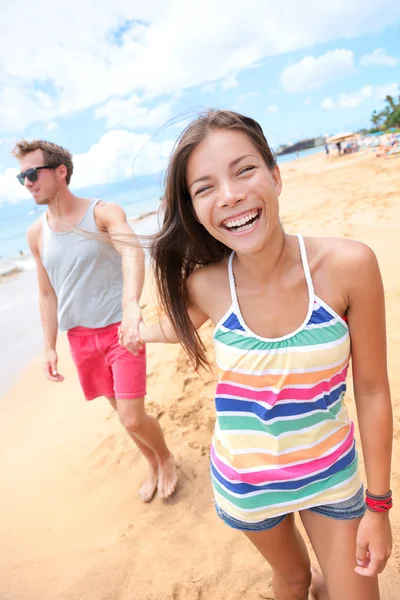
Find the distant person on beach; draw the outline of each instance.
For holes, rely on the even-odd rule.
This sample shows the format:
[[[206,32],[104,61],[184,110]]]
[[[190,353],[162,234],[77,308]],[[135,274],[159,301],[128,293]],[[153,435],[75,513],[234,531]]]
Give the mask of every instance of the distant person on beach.
[[[16,144],[13,153],[20,163],[19,182],[29,190],[37,205],[46,207],[45,213],[27,231],[29,246],[36,262],[39,286],[39,301],[45,348],[44,373],[49,381],[62,382],[64,378],[58,371],[56,344],[58,330],[67,331],[71,350],[85,398],[91,400],[99,396],[105,396],[116,411],[121,422],[149,464],[149,475],[139,492],[143,502],[149,502],[157,490],[161,498],[168,498],[176,488],[177,474],[173,456],[167,447],[158,421],[146,413],[144,399],[146,392],[146,364],[145,349],[135,347],[141,315],[139,303],[144,281],[144,253],[127,221],[125,211],[116,204],[77,197],[68,189],[73,170],[72,156],[68,150],[47,141],[35,140],[31,142],[23,140]],[[118,327],[127,341],[127,349],[118,344]],[[135,244],[131,247],[121,242],[125,239],[135,239]]]
[[[329,146],[327,142],[324,143],[324,147],[327,157],[329,154]]]
[[[336,143],[337,148],[338,152],[338,155],[342,154],[341,153],[341,142],[339,141],[337,142]]]
[[[320,600],[379,600],[378,575],[385,568],[392,546],[389,510],[392,505],[390,478],[392,439],[392,413],[386,363],[384,293],[376,257],[366,245],[345,239],[304,237],[285,233],[279,217],[279,198],[282,188],[281,174],[260,125],[252,119],[229,111],[209,111],[192,122],[183,132],[170,159],[165,189],[166,209],[163,225],[154,239],[152,249],[157,285],[165,316],[158,325],[141,325],[141,342],[181,342],[196,367],[209,364],[197,330],[210,318],[215,326],[214,339],[219,378],[216,391],[216,425],[211,447],[211,476],[217,515],[230,527],[243,531],[272,567],[274,592],[277,600],[306,600],[311,596]],[[353,424],[343,403],[350,357],[352,361],[354,391],[368,486],[365,493],[359,471]],[[293,517],[298,512],[323,572],[311,571],[309,556]],[[127,335],[120,340],[129,344]]]

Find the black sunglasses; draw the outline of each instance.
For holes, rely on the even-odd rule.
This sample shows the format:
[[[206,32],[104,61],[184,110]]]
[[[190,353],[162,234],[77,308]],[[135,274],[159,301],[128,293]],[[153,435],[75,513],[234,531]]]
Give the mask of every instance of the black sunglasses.
[[[28,169],[24,172],[20,172],[17,176],[18,181],[23,185],[25,184],[25,178],[27,178],[30,182],[34,182],[38,180],[38,175],[37,171],[41,169],[54,169],[61,165],[59,164],[55,165],[51,165],[53,166],[48,165],[44,166],[34,167]]]

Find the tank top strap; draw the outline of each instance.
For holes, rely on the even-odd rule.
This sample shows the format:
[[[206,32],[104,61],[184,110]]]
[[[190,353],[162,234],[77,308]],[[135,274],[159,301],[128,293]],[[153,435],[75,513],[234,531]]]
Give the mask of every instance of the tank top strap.
[[[232,251],[229,257],[228,262],[228,271],[230,290],[232,306],[233,307],[235,312],[237,312],[238,306],[238,301],[236,292],[236,288],[233,271],[233,260],[235,253],[236,252]]]
[[[47,217],[47,209],[42,215],[42,226],[44,231],[48,231],[50,229],[48,224]]]
[[[79,225],[79,226],[87,231],[94,232],[98,232],[98,228],[95,219],[94,210],[96,206],[100,200],[96,198],[91,201],[91,202],[84,216]]]
[[[51,238],[52,232],[47,219],[47,212],[46,210],[43,214],[41,219],[42,223],[42,244],[41,242],[42,250],[42,254],[43,252],[44,247],[48,242],[49,238]]]
[[[315,296],[313,283],[309,266],[304,240],[301,234],[295,234],[298,240],[300,251],[301,260],[308,291],[309,303],[309,311],[312,310],[314,303]],[[228,260],[228,273],[232,305],[236,312],[239,308],[233,269],[233,259],[236,252],[232,251]]]
[[[310,304],[313,303],[315,294],[314,292],[314,288],[310,270],[306,250],[304,240],[302,235],[296,233],[296,237],[298,238],[303,269],[307,285],[310,302]]]

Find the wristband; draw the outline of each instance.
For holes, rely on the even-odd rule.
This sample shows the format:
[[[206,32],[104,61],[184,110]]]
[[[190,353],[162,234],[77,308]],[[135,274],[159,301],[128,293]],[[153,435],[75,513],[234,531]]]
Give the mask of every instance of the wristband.
[[[386,494],[382,496],[373,495],[366,489],[366,498],[365,502],[368,509],[374,512],[384,512],[392,508],[393,504],[392,499],[392,492],[391,490]]]

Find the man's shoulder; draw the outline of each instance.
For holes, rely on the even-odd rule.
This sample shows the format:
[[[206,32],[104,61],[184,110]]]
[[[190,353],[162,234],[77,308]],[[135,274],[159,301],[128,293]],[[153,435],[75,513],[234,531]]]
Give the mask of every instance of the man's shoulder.
[[[99,200],[96,204],[94,210],[95,218],[101,225],[106,226],[110,223],[114,221],[120,221],[126,219],[126,214],[123,208],[119,205],[115,203],[102,200]]]
[[[27,229],[26,233],[28,244],[33,253],[38,247],[42,231],[42,221],[43,217],[40,217],[30,225]]]
[[[35,238],[40,236],[42,229],[42,222],[43,218],[42,216],[37,219],[30,225],[28,226],[27,231],[27,235],[28,239],[35,239]]]
[[[112,212],[116,211],[120,212],[125,213],[124,209],[118,204],[114,202],[105,201],[101,199],[98,199],[95,206],[95,211],[106,212]]]

